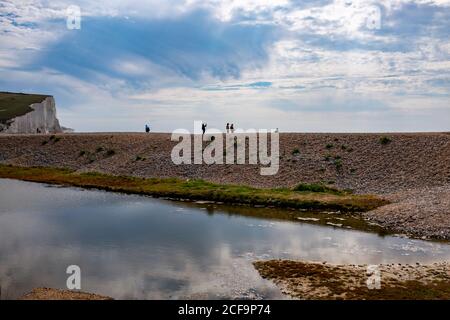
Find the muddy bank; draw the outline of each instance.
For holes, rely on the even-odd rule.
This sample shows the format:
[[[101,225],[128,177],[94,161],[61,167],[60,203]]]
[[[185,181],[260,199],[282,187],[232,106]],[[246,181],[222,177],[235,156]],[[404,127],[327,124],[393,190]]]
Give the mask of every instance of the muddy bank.
[[[387,198],[392,204],[364,214],[371,220],[397,232],[422,237],[450,239],[450,133],[372,134],[310,134],[288,133],[280,134],[280,168],[275,176],[261,176],[258,165],[176,165],[172,163],[170,155],[175,142],[170,141],[170,135],[163,133],[146,134],[134,133],[99,133],[95,134],[65,134],[54,137],[47,135],[0,135],[0,163],[22,166],[43,166],[74,169],[79,172],[94,171],[126,176],[195,179],[199,179],[224,184],[238,184],[264,188],[291,187],[300,183],[320,183],[341,189],[350,189],[359,194],[372,194]]]
[[[358,300],[365,299],[369,300],[390,299],[396,300],[401,299],[427,300],[432,299],[450,299],[450,266],[448,262],[442,262],[429,265],[409,265],[393,264],[377,265],[380,277],[379,287],[375,281],[369,280],[370,290],[367,284],[367,280],[374,275],[373,269],[368,269],[368,265],[334,265],[323,263],[306,262],[283,260],[271,260],[269,261],[259,261],[254,263],[255,268],[259,271],[262,277],[273,281],[281,288],[282,292],[298,299],[335,299]]]

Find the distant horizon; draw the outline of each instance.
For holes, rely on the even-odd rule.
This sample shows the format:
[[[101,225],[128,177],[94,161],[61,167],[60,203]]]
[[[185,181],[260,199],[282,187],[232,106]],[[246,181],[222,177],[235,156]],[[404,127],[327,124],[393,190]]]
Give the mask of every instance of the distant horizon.
[[[147,122],[155,131],[168,132],[178,128],[191,129],[191,119],[203,119],[212,123],[233,122],[241,128],[279,128],[281,132],[332,133],[450,132],[450,0],[325,0],[305,1],[283,0],[276,1],[258,0],[238,2],[216,1],[134,1],[105,1],[32,0],[22,3],[6,0],[0,8],[0,89],[6,91],[54,95],[61,125],[83,132],[139,132]]]
[[[380,132],[372,131],[361,132],[357,131],[337,132],[303,131],[283,131],[281,130],[277,133],[282,134],[375,134],[412,134],[446,134],[450,133],[450,129],[449,131],[378,131]],[[153,133],[170,134],[174,131],[151,131],[148,133],[144,132],[144,130],[140,131],[80,131],[74,130],[74,132],[68,132],[64,134],[78,134],[76,133],[85,134],[126,134],[130,133],[137,134],[151,134]],[[214,127],[214,129],[220,129],[215,127]],[[72,127],[67,129],[73,129]],[[227,132],[221,132],[224,134]],[[250,129],[255,129],[254,127]],[[242,129],[246,130],[245,128]]]

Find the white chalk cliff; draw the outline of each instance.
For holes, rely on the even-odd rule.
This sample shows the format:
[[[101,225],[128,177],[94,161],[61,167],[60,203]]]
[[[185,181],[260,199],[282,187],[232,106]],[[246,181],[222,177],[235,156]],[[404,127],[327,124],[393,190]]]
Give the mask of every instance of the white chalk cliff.
[[[29,112],[24,115],[14,118],[9,121],[7,126],[3,129],[2,133],[29,133],[27,134],[36,133],[61,133],[63,131],[56,116],[56,107],[54,98],[50,96],[45,98],[42,102],[31,104],[30,108],[34,110]]]

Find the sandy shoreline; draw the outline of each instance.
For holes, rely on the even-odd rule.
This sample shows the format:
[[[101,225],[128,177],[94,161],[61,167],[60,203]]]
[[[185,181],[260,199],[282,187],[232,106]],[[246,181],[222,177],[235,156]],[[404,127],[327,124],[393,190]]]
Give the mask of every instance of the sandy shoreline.
[[[396,232],[421,237],[450,239],[450,133],[335,134],[280,133],[280,169],[276,175],[263,177],[259,173],[259,165],[173,165],[170,154],[175,142],[170,141],[170,135],[163,133],[144,134],[136,133],[85,133],[56,135],[60,139],[50,139],[50,135],[0,135],[0,163],[21,166],[42,166],[74,169],[79,172],[96,171],[110,174],[149,177],[198,179],[225,184],[240,184],[258,187],[291,187],[299,183],[323,183],[339,189],[352,189],[356,194],[368,193],[386,198],[393,203],[363,214],[366,218]],[[379,143],[382,137],[388,137],[391,141],[386,144]],[[342,165],[336,166],[337,158]],[[111,152],[111,156],[105,156],[106,152]]]

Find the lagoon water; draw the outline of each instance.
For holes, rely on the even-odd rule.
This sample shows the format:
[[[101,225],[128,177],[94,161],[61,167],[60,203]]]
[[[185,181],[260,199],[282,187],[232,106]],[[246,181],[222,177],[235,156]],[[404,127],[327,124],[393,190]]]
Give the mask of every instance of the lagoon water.
[[[300,220],[278,220],[267,214],[267,209],[222,206],[215,204],[196,204],[163,200],[146,197],[54,186],[4,179],[0,179],[0,282],[2,299],[14,299],[36,287],[66,288],[66,268],[70,265],[80,265],[82,291],[129,299],[264,298],[285,298],[271,282],[261,278],[252,265],[252,261],[263,259],[284,258],[341,263],[427,263],[450,259],[450,244],[409,239],[324,225],[311,224]],[[259,210],[265,210],[265,218],[258,217]]]

